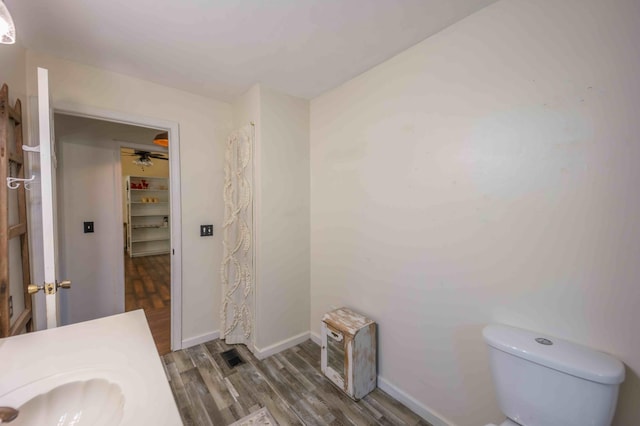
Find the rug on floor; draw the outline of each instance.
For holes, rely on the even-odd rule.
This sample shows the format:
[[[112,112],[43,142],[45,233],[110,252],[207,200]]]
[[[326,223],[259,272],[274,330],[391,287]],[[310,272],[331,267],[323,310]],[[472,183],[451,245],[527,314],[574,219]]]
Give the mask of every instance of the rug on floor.
[[[278,426],[278,424],[265,406],[259,410],[252,413],[233,423],[228,426]]]

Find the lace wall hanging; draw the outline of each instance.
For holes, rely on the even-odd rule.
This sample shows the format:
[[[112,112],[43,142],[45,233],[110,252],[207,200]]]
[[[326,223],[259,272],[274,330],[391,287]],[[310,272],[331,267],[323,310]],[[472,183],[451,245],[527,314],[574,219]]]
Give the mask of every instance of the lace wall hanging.
[[[248,125],[233,132],[229,137],[226,145],[224,175],[224,203],[225,213],[223,227],[223,258],[221,269],[222,292],[223,296],[221,307],[221,337],[229,344],[243,343],[252,349],[253,315],[253,297],[254,293],[253,264],[253,158],[254,133],[252,125]]]

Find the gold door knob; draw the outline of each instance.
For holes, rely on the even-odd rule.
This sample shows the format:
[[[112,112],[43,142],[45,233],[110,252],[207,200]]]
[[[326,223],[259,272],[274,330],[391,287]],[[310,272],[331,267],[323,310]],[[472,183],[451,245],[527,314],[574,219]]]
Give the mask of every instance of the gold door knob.
[[[28,293],[30,294],[34,294],[38,292],[39,291],[44,289],[44,286],[40,286],[33,284],[29,284],[27,288]]]
[[[29,294],[34,294],[43,289],[47,295],[51,295],[56,294],[57,290],[60,288],[70,289],[71,285],[71,280],[64,280],[66,281],[51,283],[45,283],[44,285],[40,286],[33,284],[28,284],[27,290]]]

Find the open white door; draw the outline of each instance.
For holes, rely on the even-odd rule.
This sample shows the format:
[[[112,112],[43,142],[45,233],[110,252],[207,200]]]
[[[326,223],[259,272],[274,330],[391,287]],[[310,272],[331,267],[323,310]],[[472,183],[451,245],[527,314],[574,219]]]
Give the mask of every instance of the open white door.
[[[39,67],[37,71],[38,81],[38,119],[40,150],[40,160],[42,203],[44,280],[45,280],[44,289],[46,296],[46,322],[47,328],[53,328],[58,326],[58,304],[56,295],[59,287],[68,287],[70,282],[58,283],[57,278],[58,268],[57,257],[56,196],[55,169],[56,165],[55,146],[52,128],[52,113],[50,107],[50,99],[48,79],[48,70]]]

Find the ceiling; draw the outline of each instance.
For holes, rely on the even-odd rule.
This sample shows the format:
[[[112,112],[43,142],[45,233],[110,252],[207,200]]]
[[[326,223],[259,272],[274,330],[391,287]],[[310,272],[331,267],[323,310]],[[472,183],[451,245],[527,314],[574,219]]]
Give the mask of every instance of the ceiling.
[[[75,0],[5,0],[16,25],[18,42],[27,48],[229,102],[258,82],[298,97],[312,98],[341,84],[491,3],[496,0],[166,0],[121,0],[99,1]]]

